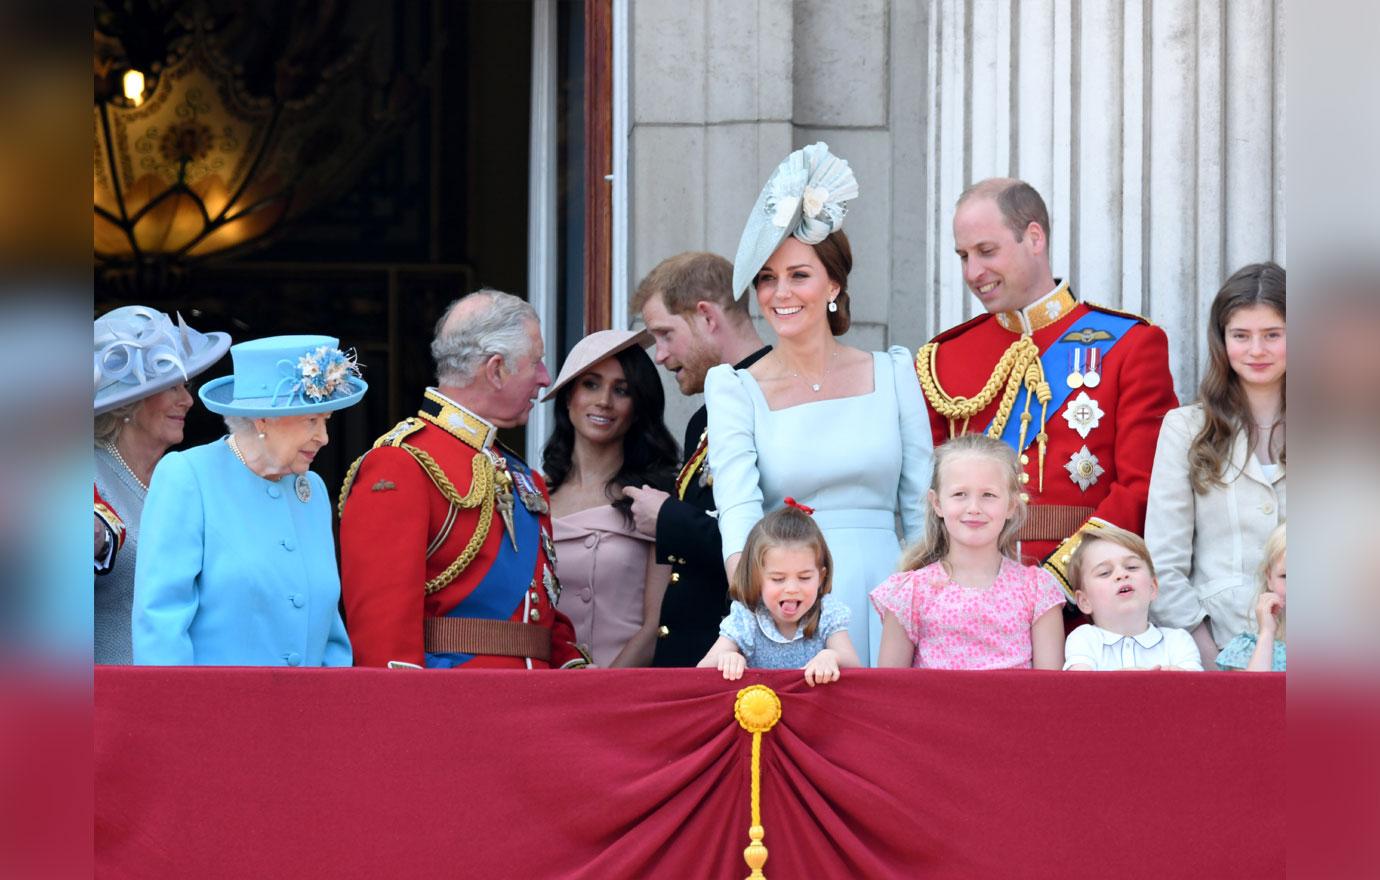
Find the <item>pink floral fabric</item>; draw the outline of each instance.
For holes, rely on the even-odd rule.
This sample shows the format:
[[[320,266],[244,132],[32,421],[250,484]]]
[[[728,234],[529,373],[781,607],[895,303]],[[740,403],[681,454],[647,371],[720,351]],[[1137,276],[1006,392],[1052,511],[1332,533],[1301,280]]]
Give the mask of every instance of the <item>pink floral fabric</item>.
[[[1043,613],[1064,603],[1064,595],[1051,574],[1036,566],[1025,566],[1005,558],[994,583],[988,589],[973,589],[954,584],[941,563],[934,563],[922,569],[894,574],[869,594],[874,607],[883,619],[887,610],[895,614],[916,649],[912,667],[968,670],[1032,668],[1031,626]]]

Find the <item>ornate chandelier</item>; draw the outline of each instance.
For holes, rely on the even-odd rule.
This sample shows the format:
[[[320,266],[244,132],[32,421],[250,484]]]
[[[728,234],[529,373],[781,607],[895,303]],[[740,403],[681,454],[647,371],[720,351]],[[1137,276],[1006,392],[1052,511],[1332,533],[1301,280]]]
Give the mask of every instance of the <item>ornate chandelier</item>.
[[[97,5],[94,188],[94,248],[99,271],[107,281],[141,290],[161,287],[195,261],[261,244],[286,222],[344,190],[401,117],[411,81],[396,74],[375,82],[363,41],[350,36],[351,9],[344,3],[295,4],[251,3],[177,2],[118,0]]]

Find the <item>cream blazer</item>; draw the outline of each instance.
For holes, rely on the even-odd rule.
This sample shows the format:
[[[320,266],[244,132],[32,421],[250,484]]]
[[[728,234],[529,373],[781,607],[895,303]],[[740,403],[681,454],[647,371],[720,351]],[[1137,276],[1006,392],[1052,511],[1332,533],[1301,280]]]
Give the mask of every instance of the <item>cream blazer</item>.
[[[1195,495],[1189,482],[1187,451],[1205,422],[1202,407],[1197,403],[1170,411],[1162,421],[1149,488],[1145,535],[1159,582],[1159,594],[1151,607],[1151,618],[1157,625],[1191,629],[1208,616],[1214,641],[1220,649],[1247,627],[1263,557],[1263,546],[1271,531],[1285,520],[1285,473],[1282,464],[1273,480],[1267,478],[1257,458],[1249,453],[1245,433],[1237,435],[1223,486],[1213,487],[1204,495]]]

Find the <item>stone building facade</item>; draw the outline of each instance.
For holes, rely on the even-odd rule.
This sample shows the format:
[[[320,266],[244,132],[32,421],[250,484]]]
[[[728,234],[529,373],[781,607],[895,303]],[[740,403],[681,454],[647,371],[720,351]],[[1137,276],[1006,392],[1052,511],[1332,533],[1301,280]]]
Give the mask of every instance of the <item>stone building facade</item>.
[[[967,182],[1000,173],[1023,177],[1040,189],[1051,209],[1053,269],[1088,300],[1144,314],[1168,331],[1178,394],[1191,400],[1206,356],[1205,315],[1218,286],[1236,267],[1262,259],[1284,260],[1284,3],[1280,0],[634,0],[629,6],[627,146],[631,178],[626,262],[629,290],[660,259],[686,249],[705,249],[732,257],[747,212],[770,171],[791,150],[821,139],[852,164],[861,186],[846,225],[854,248],[852,345],[871,350],[895,343],[915,348],[935,333],[976,313],[976,302],[963,285],[949,227],[955,198]],[[669,423],[680,425],[698,401],[682,399],[668,384]]]

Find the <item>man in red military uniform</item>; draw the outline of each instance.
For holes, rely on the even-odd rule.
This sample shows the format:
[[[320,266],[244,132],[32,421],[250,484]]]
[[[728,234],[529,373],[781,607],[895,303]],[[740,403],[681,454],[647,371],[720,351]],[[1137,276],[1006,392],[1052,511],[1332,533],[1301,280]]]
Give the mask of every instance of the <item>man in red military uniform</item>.
[[[1022,555],[1041,560],[1068,593],[1067,558],[1085,530],[1110,523],[1139,534],[1143,529],[1150,472],[1163,415],[1176,405],[1164,332],[1141,317],[1078,301],[1066,282],[1053,279],[1048,253],[1049,222],[1044,200],[1023,181],[997,177],[971,185],[959,198],[954,217],[955,248],[963,266],[965,282],[988,312],[939,335],[917,352],[916,367],[930,410],[934,444],[973,429],[1001,437],[1019,452],[1030,516],[1020,535]]]
[[[341,491],[342,596],[356,666],[384,666],[394,661],[432,668],[548,668],[586,665],[568,618],[554,609],[560,590],[555,576],[548,493],[544,483],[516,454],[496,442],[497,429],[525,424],[538,389],[552,381],[543,361],[543,344],[535,311],[521,299],[499,291],[482,290],[453,302],[440,322],[431,348],[438,365],[438,386],[426,391],[419,414],[396,425],[353,465]]]

